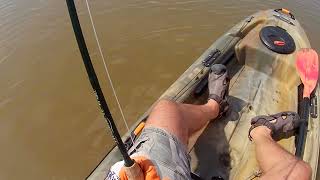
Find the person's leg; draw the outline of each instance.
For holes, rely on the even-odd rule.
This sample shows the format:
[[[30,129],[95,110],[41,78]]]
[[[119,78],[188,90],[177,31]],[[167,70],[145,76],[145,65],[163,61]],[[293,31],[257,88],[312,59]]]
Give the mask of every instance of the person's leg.
[[[147,126],[151,126],[163,129],[176,136],[180,141],[186,145],[188,145],[188,140],[191,135],[196,131],[200,129],[210,120],[215,119],[221,112],[221,114],[226,111],[228,106],[226,100],[228,89],[229,82],[227,70],[225,66],[220,64],[216,64],[211,67],[209,75],[208,83],[209,91],[209,99],[207,103],[203,105],[182,104],[171,101],[165,100],[161,100],[153,109],[147,121]]]
[[[298,159],[294,156],[285,150],[278,144],[275,142],[271,136],[271,131],[268,127],[264,126],[260,126],[253,129],[250,134],[254,143],[255,143],[256,155],[259,165],[263,172],[263,175],[261,179],[297,179],[301,180],[306,179],[310,179],[311,175],[311,170],[310,166],[306,163]]]
[[[215,100],[210,99],[206,104],[202,105],[182,104],[167,100],[161,100],[153,109],[149,116],[147,122],[147,126],[151,126],[160,128],[165,130],[174,135],[183,143],[187,146],[189,136],[194,132],[202,128],[208,121],[213,119],[217,117],[219,112],[219,105]]]

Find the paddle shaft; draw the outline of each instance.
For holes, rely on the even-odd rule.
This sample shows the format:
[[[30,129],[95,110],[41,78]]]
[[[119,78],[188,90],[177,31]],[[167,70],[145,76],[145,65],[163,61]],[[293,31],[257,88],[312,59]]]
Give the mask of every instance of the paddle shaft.
[[[300,119],[301,123],[299,127],[296,150],[295,155],[296,156],[302,158],[303,158],[304,149],[305,145],[308,124],[309,114],[310,98],[306,97],[304,97],[301,103]]]
[[[107,122],[113,136],[114,140],[120,151],[124,159],[125,166],[128,167],[133,166],[134,162],[129,156],[123,143],[120,135],[117,129],[106,101],[100,86],[98,78],[93,67],[89,53],[84,39],[81,27],[79,21],[75,5],[73,0],[66,0],[70,17],[75,35],[78,45],[87,73],[89,79],[92,87],[96,96],[98,103]]]

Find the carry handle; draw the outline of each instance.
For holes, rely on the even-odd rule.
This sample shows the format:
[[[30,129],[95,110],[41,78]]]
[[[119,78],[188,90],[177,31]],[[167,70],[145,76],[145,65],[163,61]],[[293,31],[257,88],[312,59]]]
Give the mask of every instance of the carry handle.
[[[295,20],[295,18],[293,14],[287,9],[283,8],[279,9],[275,9],[274,11],[280,13],[285,14],[289,16],[294,20]]]

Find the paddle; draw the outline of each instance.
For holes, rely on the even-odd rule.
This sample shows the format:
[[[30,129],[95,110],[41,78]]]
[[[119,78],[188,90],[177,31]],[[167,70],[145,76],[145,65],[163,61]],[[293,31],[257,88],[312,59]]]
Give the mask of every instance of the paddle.
[[[305,143],[308,123],[309,116],[310,96],[311,93],[317,85],[319,69],[318,55],[317,54],[313,49],[309,48],[305,48],[298,51],[297,55],[296,64],[296,68],[299,74],[301,80],[304,86],[303,91],[302,110],[300,115],[301,121],[297,142],[296,153],[294,154],[298,157],[302,158],[304,150]]]

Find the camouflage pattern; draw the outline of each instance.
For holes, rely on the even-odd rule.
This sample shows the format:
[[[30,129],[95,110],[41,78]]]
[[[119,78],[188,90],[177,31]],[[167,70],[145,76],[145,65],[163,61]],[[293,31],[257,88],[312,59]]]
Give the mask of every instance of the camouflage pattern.
[[[301,48],[311,47],[304,31],[297,20],[292,19],[284,14],[278,13],[272,10],[267,10],[256,13],[240,22],[217,40],[196,60],[160,98],[170,99],[179,102],[199,104],[206,102],[208,94],[206,90],[201,96],[196,96],[194,93],[199,84],[207,77],[209,68],[204,66],[202,62],[211,52],[217,49],[221,50],[221,55],[216,59],[215,63],[222,63],[226,64],[232,78],[230,83],[229,92],[230,96],[228,100],[231,105],[230,109],[226,116],[210,124],[199,134],[200,136],[197,142],[190,138],[190,154],[192,158],[191,166],[193,171],[200,175],[205,179],[211,179],[213,176],[225,179],[252,179],[261,174],[255,158],[254,145],[248,138],[248,130],[250,126],[250,121],[254,116],[261,115],[275,114],[281,111],[297,111],[298,102],[297,87],[301,82],[295,68],[295,60],[296,52]],[[260,29],[266,26],[278,26],[286,30],[294,39],[296,46],[296,51],[291,54],[285,55],[274,53],[262,44],[259,35]],[[317,170],[320,140],[319,135],[319,122],[318,117],[314,119],[310,117],[305,151],[303,159],[309,163],[313,170],[313,179],[315,179]],[[88,179],[104,179],[107,171],[113,163],[121,160],[120,152],[115,147],[102,162],[98,166]],[[295,136],[281,141],[278,143],[291,153],[295,153]],[[137,121],[136,125],[147,118],[149,110]],[[315,96],[319,97],[318,89]],[[285,22],[289,19],[292,24]]]

